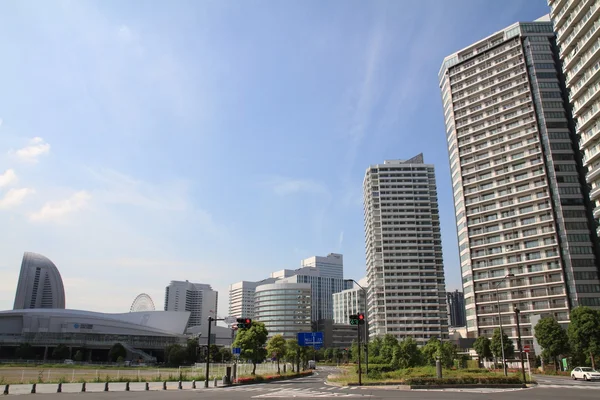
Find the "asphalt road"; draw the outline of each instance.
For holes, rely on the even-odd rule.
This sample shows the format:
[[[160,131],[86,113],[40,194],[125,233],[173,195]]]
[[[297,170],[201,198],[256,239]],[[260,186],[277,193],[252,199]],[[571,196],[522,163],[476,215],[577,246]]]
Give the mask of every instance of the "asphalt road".
[[[568,396],[583,400],[600,399],[600,383],[587,383],[552,377],[542,377],[537,388],[504,390],[484,389],[471,390],[459,389],[402,391],[386,388],[362,387],[338,387],[325,384],[326,376],[333,372],[336,368],[325,367],[318,369],[313,376],[286,381],[236,387],[180,390],[172,389],[166,390],[137,391],[123,392],[88,392],[84,394],[76,394],[64,393],[24,395],[18,398],[34,398],[44,400],[66,400],[83,397],[87,400],[137,399],[171,399],[175,400],[198,399],[272,399],[295,398],[299,399],[320,398],[330,399],[345,398],[360,400],[395,399],[413,399],[417,400],[442,399],[454,400],[458,397],[462,399],[522,400],[562,400]]]

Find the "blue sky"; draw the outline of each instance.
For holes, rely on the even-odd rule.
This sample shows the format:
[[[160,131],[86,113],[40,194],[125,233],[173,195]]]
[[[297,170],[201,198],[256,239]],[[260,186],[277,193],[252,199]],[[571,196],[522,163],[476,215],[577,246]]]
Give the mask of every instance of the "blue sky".
[[[545,0],[459,1],[175,1],[33,1],[0,2],[0,255],[0,309],[11,309],[23,251],[42,252],[58,265],[66,285],[67,307],[110,312],[127,311],[136,294],[147,292],[162,309],[165,286],[172,280],[189,280],[212,284],[220,293],[219,315],[227,315],[227,286],[234,281],[263,279],[273,270],[298,267],[302,258],[334,252],[344,253],[346,276],[358,279],[365,275],[362,181],[367,166],[389,159],[407,159],[423,151],[426,162],[436,165],[447,289],[460,288],[456,235],[442,111],[437,76],[443,57],[517,21],[534,20],[549,11]]]

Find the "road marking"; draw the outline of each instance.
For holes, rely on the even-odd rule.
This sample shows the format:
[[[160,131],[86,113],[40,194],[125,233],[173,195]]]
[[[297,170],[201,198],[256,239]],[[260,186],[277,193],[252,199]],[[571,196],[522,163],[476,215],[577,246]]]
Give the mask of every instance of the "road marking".
[[[537,386],[539,387],[537,388],[563,388],[572,389],[570,388],[578,389],[599,390],[600,390],[600,385],[583,385],[577,384],[569,385],[547,384],[541,384]]]
[[[324,392],[316,391],[309,389],[302,389],[298,390],[283,390],[276,392],[267,393],[251,397],[254,398],[286,398],[290,397],[303,398],[330,398],[334,397],[336,398],[340,397],[344,398],[353,397],[372,397],[371,395],[338,393],[330,392]]]

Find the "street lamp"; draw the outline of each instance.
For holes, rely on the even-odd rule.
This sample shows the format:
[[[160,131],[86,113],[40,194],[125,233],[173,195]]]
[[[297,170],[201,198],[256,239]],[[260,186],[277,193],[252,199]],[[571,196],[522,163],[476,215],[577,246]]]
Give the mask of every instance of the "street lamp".
[[[501,280],[496,283],[495,286],[497,302],[498,312],[499,324],[501,344],[502,359],[503,371],[505,376],[507,376],[507,372],[505,360],[505,353],[503,339],[503,330],[501,316],[499,297],[498,293],[499,285],[505,281],[508,278],[514,277],[515,274],[509,273]]]
[[[368,375],[368,346],[369,342],[368,331],[368,316],[367,318],[368,313],[366,309],[367,307],[367,290],[359,284],[356,280],[352,279],[345,279],[346,282],[352,282],[358,286],[363,291],[365,299],[365,313],[364,311],[365,317],[364,329],[365,341],[365,356],[366,372]]]

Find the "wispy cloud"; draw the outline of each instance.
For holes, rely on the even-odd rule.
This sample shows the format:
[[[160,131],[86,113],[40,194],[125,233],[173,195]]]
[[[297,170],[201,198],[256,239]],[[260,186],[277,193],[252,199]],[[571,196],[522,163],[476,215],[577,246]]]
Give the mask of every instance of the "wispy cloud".
[[[70,197],[64,200],[55,202],[47,202],[38,212],[32,213],[29,217],[31,221],[58,221],[70,214],[81,210],[87,206],[92,196],[87,191],[80,191],[75,193]]]
[[[341,251],[343,245],[344,237],[344,231],[341,231],[339,235],[338,242],[338,251]]]
[[[34,189],[26,188],[14,188],[9,190],[0,200],[0,209],[6,209],[18,206],[18,205],[22,204],[26,197],[31,194],[35,193]]]
[[[13,169],[9,169],[4,172],[4,173],[0,174],[0,188],[6,186],[13,184],[17,181],[17,176],[14,170]]]
[[[39,158],[43,155],[48,154],[50,150],[50,145],[46,142],[40,137],[35,137],[29,141],[28,145],[14,152],[15,156],[20,160],[24,162],[37,163]]]
[[[319,182],[308,179],[298,179],[282,177],[275,177],[268,180],[266,184],[271,187],[274,193],[280,196],[286,196],[301,193],[324,194],[328,194],[329,192],[326,186]]]

